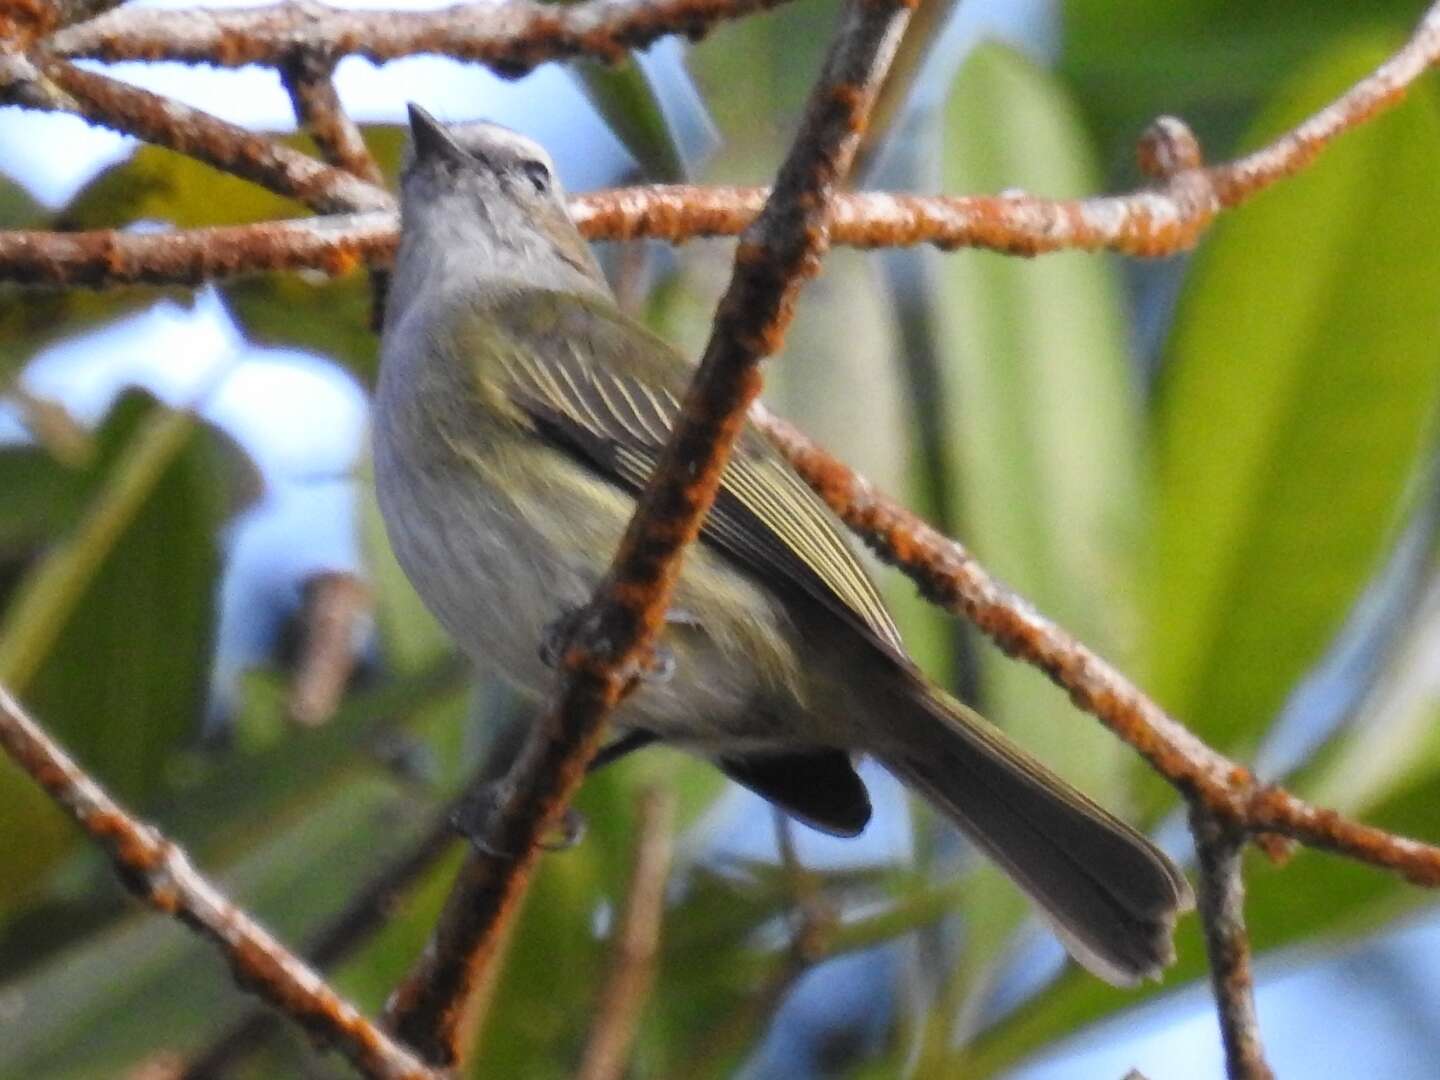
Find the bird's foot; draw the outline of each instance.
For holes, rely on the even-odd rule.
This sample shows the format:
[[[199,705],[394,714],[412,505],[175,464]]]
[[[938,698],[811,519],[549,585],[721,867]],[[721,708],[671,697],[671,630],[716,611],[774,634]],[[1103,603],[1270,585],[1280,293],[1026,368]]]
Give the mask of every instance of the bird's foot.
[[[512,859],[520,857],[521,852],[503,850],[490,839],[492,822],[501,810],[504,793],[504,780],[474,787],[461,798],[451,816],[451,825],[478,851],[493,858]],[[576,846],[584,837],[587,828],[586,817],[573,807],[568,807],[564,812],[555,837],[542,840],[538,846],[547,851],[564,851]]]
[[[543,629],[539,649],[539,655],[543,664],[553,669],[562,667],[567,652],[573,643],[587,609],[582,606],[563,612]]]
[[[539,656],[543,664],[553,670],[564,666],[567,654],[575,642],[589,611],[588,607],[580,607],[564,613],[547,625],[542,633],[539,649]],[[634,675],[641,680],[663,685],[673,677],[677,667],[675,653],[665,645],[656,643],[649,659]],[[700,624],[695,617],[681,610],[673,610],[665,617],[668,625],[695,626]]]

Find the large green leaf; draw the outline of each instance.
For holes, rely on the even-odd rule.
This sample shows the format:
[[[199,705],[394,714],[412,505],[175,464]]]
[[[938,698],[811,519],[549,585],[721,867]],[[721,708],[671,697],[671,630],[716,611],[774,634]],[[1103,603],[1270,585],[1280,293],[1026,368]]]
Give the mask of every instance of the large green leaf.
[[[21,1023],[7,1023],[7,1037],[0,1041],[0,1077],[107,1077],[125,1073],[127,1064],[160,1051],[193,1050],[255,1000],[242,994],[210,944],[174,921],[146,910],[61,957],[11,989],[24,1010]],[[225,873],[222,886],[283,939],[293,943],[344,902],[353,888],[408,842],[426,812],[410,795],[398,800],[393,785],[371,777],[352,784],[299,820],[273,829],[263,844]]]
[[[572,72],[589,101],[639,164],[643,178],[648,181],[678,183],[688,178],[684,157],[662,109],[654,87],[640,65],[628,59],[617,65],[592,60],[581,59],[572,63]]]
[[[1179,714],[1222,742],[1237,743],[1259,735],[1289,686],[1323,645],[1383,549],[1422,446],[1435,393],[1435,219],[1430,178],[1440,155],[1440,132],[1431,92],[1421,90],[1421,100],[1349,137],[1303,174],[1224,222],[1196,261],[1172,344],[1175,369],[1165,391],[1161,425],[1160,549],[1166,569],[1154,587],[1157,663],[1162,691],[1176,687],[1182,643],[1206,674],[1186,681],[1193,704]],[[1306,851],[1282,868],[1247,859],[1247,919],[1258,950],[1340,941],[1372,931],[1430,899],[1390,874],[1339,857]],[[1118,992],[1074,971],[986,1034],[965,1060],[976,1076],[992,1075],[1066,1034],[1205,973],[1197,919],[1183,919],[1177,939],[1179,961],[1162,986]],[[1280,104],[1260,129],[1270,133],[1329,96],[1384,53],[1368,40],[1346,42],[1276,97]],[[1367,820],[1418,837],[1440,837],[1434,776],[1398,790],[1368,810]],[[1195,622],[1200,609],[1222,616],[1215,638],[1201,648]],[[1204,605],[1180,583],[1193,588],[1199,579],[1224,592]],[[1241,641],[1224,631],[1237,622],[1247,628]]]
[[[1391,541],[1431,426],[1439,381],[1440,213],[1434,199],[1434,174],[1440,158],[1440,118],[1433,84],[1421,83],[1411,103],[1347,135],[1306,172],[1222,220],[1197,256],[1187,281],[1170,341],[1157,427],[1158,501],[1153,617],[1154,688],[1161,700],[1202,735],[1225,750],[1243,751],[1254,744],[1299,676],[1316,660]],[[1345,42],[1281,92],[1250,142],[1287,128],[1386,56],[1386,46],[1366,38]]]
[[[1068,0],[1061,8],[1063,16],[1062,71],[1074,86],[1089,121],[1098,131],[1107,169],[1128,186],[1137,180],[1132,147],[1138,134],[1155,116],[1166,113],[1183,116],[1200,132],[1213,157],[1227,155],[1247,125],[1256,103],[1270,99],[1274,87],[1336,41],[1370,27],[1392,33],[1408,32],[1424,6],[1408,0],[1369,0],[1365,3],[1318,3],[1313,0],[1276,0],[1258,5],[1237,0],[1172,0],[1166,3],[1117,3],[1112,0]]]
[[[1096,255],[1073,253],[1026,261],[981,251],[945,256],[938,294],[940,384],[961,537],[993,571],[1098,650],[1128,667],[1134,653],[1137,549],[1142,530],[1141,448],[1137,393],[1127,366],[1123,312],[1113,265]],[[957,193],[988,193],[1016,186],[1048,196],[1071,197],[1094,191],[1096,173],[1086,137],[1064,92],[1053,79],[1020,56],[996,45],[977,49],[953,87],[944,123],[944,190]],[[985,706],[992,717],[1103,802],[1124,803],[1123,750],[1097,726],[1081,717],[1042,676],[986,647],[982,653]]]
[[[73,530],[28,569],[0,625],[0,663],[5,679],[82,762],[125,798],[141,798],[157,789],[172,751],[193,735],[204,702],[218,570],[218,531],[227,511],[225,455],[234,447],[186,415],[165,410],[137,392],[122,399],[99,434],[97,460],[85,478],[90,503]],[[26,843],[0,843],[0,906],[33,889],[37,874],[70,842],[63,822],[28,780],[7,763],[0,774],[0,822]]]

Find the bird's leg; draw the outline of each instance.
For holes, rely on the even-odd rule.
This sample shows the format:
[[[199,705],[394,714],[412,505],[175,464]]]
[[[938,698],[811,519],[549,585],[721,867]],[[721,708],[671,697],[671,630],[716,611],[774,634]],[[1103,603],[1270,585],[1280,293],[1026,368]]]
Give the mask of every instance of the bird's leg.
[[[487,842],[487,834],[490,821],[499,808],[505,785],[504,779],[479,785],[463,794],[451,816],[451,826],[467,839],[476,850],[496,858],[515,859],[520,853],[497,850]],[[583,839],[587,826],[584,816],[573,807],[568,807],[560,821],[557,838],[543,842],[540,846],[548,851],[562,851],[574,847]]]
[[[547,625],[543,631],[539,648],[540,659],[546,666],[554,669],[560,666],[571,643],[580,626],[587,609],[582,607],[567,611]],[[677,663],[674,651],[658,641],[653,648],[650,663],[639,676],[646,682],[666,683],[673,677]],[[699,619],[683,609],[671,609],[666,616],[667,625],[695,627],[700,625]]]
[[[544,665],[553,669],[559,668],[579,628],[587,608],[578,607],[569,609],[545,626],[542,632],[539,648],[539,657]]]

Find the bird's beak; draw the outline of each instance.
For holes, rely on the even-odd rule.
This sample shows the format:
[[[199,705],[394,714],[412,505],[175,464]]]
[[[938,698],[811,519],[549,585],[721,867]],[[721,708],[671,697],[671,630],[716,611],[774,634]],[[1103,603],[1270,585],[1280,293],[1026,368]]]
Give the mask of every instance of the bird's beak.
[[[447,130],[426,110],[413,102],[408,105],[409,119],[416,160],[420,161],[446,158],[456,161],[463,161],[468,157]]]

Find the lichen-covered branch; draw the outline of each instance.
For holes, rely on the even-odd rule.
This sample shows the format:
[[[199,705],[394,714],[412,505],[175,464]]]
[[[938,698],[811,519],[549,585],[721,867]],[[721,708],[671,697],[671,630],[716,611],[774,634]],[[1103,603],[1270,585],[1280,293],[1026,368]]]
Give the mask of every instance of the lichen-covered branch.
[[[1175,118],[1160,118],[1141,139],[1139,159],[1156,186],[1135,193],[1058,201],[1029,195],[918,196],[869,193],[836,198],[831,225],[832,241],[866,248],[929,243],[946,249],[975,247],[1027,255],[1063,250],[1109,250],[1137,256],[1164,256],[1192,247],[1219,212],[1239,205],[1279,180],[1304,168],[1336,137],[1403,99],[1408,85],[1440,60],[1440,4],[1429,9],[1408,41],[1384,64],[1317,113],[1266,146],[1232,162],[1205,168],[1194,136]],[[57,68],[47,77],[19,54],[0,55],[0,97],[36,107],[73,108],[94,119],[188,153],[322,208],[357,209],[394,206],[374,185],[351,189],[311,159],[190,109],[169,117],[158,98],[91,73],[69,75],[73,68]],[[0,279],[67,282],[191,281],[200,266],[213,266],[218,274],[307,266],[312,248],[302,244],[282,253],[272,244],[251,244],[240,253],[195,254],[175,265],[180,247],[244,241],[243,235],[206,231],[184,241],[170,236],[168,246],[145,247],[146,236],[47,251],[43,233],[0,234]],[[663,239],[678,242],[697,237],[737,235],[750,224],[768,196],[764,188],[632,187],[577,197],[571,207],[582,230],[593,239]],[[331,18],[378,18],[380,13],[336,12],[319,16],[304,7],[284,5],[251,11],[191,13],[127,9],[62,33],[99,33],[110,19],[132,20],[158,35],[181,15],[218,33],[232,19],[290,28],[273,32],[286,49],[281,58],[293,67],[296,45],[304,45],[308,64],[322,63],[325,45],[300,32],[309,22],[328,25]],[[102,244],[117,253],[116,270],[107,275],[84,255]],[[355,150],[353,139],[336,129],[331,139],[342,158]],[[546,8],[552,18],[569,18],[589,7]],[[311,115],[340,117],[317,98]],[[374,258],[388,258],[394,239],[373,249]],[[453,10],[414,17],[453,17]],[[613,6],[627,11],[632,0],[619,0]]]
[[[449,1065],[462,1055],[456,1039],[466,1000],[514,915],[536,860],[540,838],[555,828],[600,744],[605,718],[648,666],[685,545],[694,539],[717,491],[722,469],[760,384],[759,361],[779,346],[799,284],[814,273],[828,245],[829,196],[846,175],[870,106],[910,14],[908,6],[883,0],[853,0],[844,7],[841,24],[771,198],[740,244],[730,287],[720,304],[704,359],[688,393],[670,441],[595,602],[577,621],[578,629],[561,662],[566,675],[558,704],[527,745],[504,785],[482,850],[468,859],[424,956],[394,995],[389,1012],[396,1030],[432,1062]]]
[[[597,0],[562,6],[527,0],[507,0],[503,3],[461,3],[436,11],[345,11],[297,1],[256,8],[167,10],[128,8],[54,34],[51,46],[61,55],[105,60],[169,60],[235,67],[253,63],[278,65],[298,49],[334,60],[356,54],[378,63],[427,52],[482,63],[506,77],[519,77],[544,61],[586,56],[612,61],[674,33],[698,40],[717,24],[776,6],[785,0]]]
[[[1265,1060],[1254,996],[1254,987],[1249,940],[1244,919],[1244,887],[1241,861],[1245,843],[1245,832],[1218,820],[1203,804],[1191,804],[1190,823],[1197,850],[1199,866],[1198,908],[1204,931],[1212,983],[1230,1080],[1272,1080],[1273,1074]]]
[[[177,151],[257,183],[325,214],[394,208],[396,202],[388,192],[349,173],[197,109],[61,60],[50,59],[34,63],[13,55],[7,63],[0,63],[0,103],[72,111],[92,122]]]
[[[358,127],[343,109],[333,81],[334,61],[316,53],[300,50],[283,60],[279,69],[282,81],[290,97],[301,129],[311,136],[325,161],[378,187],[383,186],[384,180],[378,165],[365,144]]]
[[[0,279],[31,285],[102,287],[129,284],[185,284],[190,285],[268,271],[310,269],[338,276],[369,265],[386,264],[394,255],[397,222],[395,214],[383,211],[360,214],[317,217],[235,226],[210,227],[169,232],[130,233],[113,230],[74,232],[30,231],[0,231]]]
[[[315,1036],[334,1045],[368,1076],[393,1080],[439,1080],[409,1050],[385,1034],[227,898],[194,867],[182,850],[152,827],[132,817],[58,747],[5,690],[0,687],[0,746],[107,851],[122,882],[132,893],[162,913],[175,917],[214,943],[230,965],[239,984],[254,992]]]
[[[811,487],[880,557],[908,574],[930,600],[966,618],[1011,656],[1035,666],[1067,692],[1076,706],[1098,718],[1180,791],[1203,804],[1222,821],[1259,836],[1276,834],[1399,872],[1414,884],[1440,887],[1440,848],[1350,821],[1335,812],[1314,807],[1281,788],[1260,786],[1247,768],[1211,748],[1160,707],[1114,667],[989,574],[960,543],[946,537],[828,453],[793,426],[756,405],[750,419],[767,434]]]

